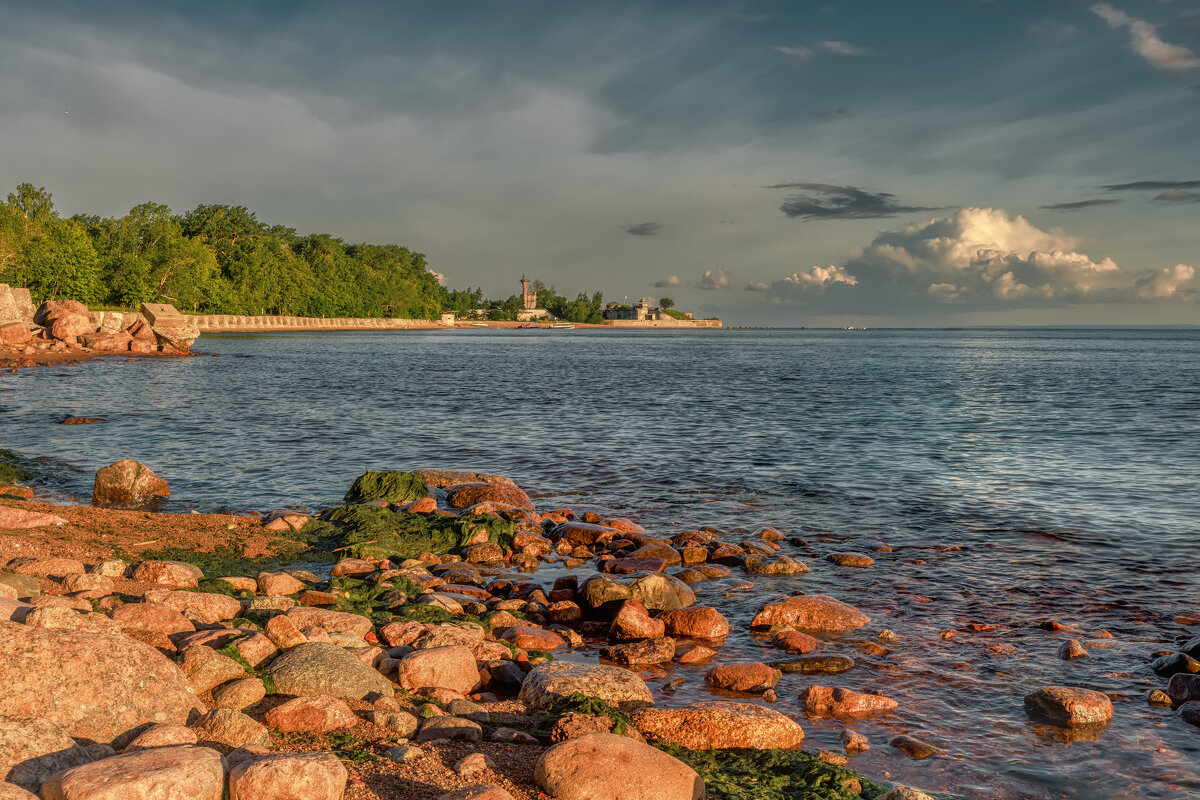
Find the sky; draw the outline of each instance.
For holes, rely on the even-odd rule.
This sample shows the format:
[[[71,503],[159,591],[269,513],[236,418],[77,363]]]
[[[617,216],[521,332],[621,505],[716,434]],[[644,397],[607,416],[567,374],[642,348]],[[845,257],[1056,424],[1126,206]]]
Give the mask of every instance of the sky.
[[[0,32],[0,195],[27,181],[50,191],[60,212],[120,216],[142,201],[164,202],[180,213],[206,202],[247,206],[264,222],[358,241],[399,243],[424,253],[451,288],[477,287],[499,299],[518,291],[522,274],[568,293],[602,291],[607,300],[671,297],[679,308],[737,325],[822,326],[1049,324],[1200,324],[1200,5],[1184,0],[873,0],[758,2],[225,2],[6,2]]]

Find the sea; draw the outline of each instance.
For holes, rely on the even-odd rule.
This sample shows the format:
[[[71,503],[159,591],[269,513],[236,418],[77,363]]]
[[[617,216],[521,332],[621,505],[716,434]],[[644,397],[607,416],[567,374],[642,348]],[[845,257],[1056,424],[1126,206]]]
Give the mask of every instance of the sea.
[[[748,628],[761,604],[799,591],[828,594],[857,606],[872,618],[864,629],[826,640],[822,653],[850,655],[857,665],[839,676],[783,675],[774,708],[796,716],[806,731],[805,749],[838,751],[843,722],[805,718],[797,694],[812,683],[884,692],[901,703],[896,713],[851,725],[872,742],[849,766],[869,776],[965,798],[1200,798],[1200,730],[1145,697],[1166,684],[1148,665],[1200,631],[1200,329],[1021,329],[974,330],[734,330],[688,331],[499,330],[203,335],[190,359],[107,359],[0,374],[0,443],[23,456],[40,460],[56,500],[88,499],[95,469],[121,458],[138,458],[170,483],[169,511],[266,511],[334,505],[363,470],[450,468],[506,474],[532,494],[538,507],[620,514],[666,536],[706,528],[735,543],[770,525],[785,535],[782,552],[804,561],[812,571],[791,577],[746,576],[697,584],[698,602],[720,608],[734,626],[719,660],[780,660],[784,655]],[[1029,721],[1022,696],[1050,684],[1097,689],[1113,697],[1115,719],[1106,729],[1078,737]],[[664,706],[710,699],[700,667],[677,666],[643,673]],[[887,743],[900,733],[923,739],[942,753],[915,761]],[[876,564],[863,568],[837,566],[826,556],[843,551],[868,552]],[[1064,661],[1056,652],[1068,638],[1084,643],[1089,657]],[[103,424],[63,426],[70,416],[102,417]],[[596,660],[599,642],[565,657]]]

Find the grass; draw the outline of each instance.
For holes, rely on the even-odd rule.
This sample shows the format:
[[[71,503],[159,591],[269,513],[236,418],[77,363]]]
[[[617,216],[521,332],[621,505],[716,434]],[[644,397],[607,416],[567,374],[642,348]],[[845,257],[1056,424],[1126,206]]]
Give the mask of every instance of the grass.
[[[267,696],[276,694],[276,688],[269,670],[265,669],[257,670],[241,655],[236,646],[236,642],[249,634],[239,634],[230,638],[223,647],[215,651],[235,661],[245,669],[247,673],[262,681]]]

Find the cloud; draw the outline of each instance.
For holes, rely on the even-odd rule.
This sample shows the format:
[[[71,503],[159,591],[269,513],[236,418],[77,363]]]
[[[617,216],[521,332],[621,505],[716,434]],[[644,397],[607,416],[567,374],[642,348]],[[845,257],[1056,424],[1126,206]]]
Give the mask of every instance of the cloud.
[[[1130,16],[1107,3],[1102,2],[1091,6],[1090,10],[1105,21],[1111,29],[1127,28],[1130,33],[1129,47],[1157,69],[1171,71],[1181,71],[1200,67],[1200,57],[1188,48],[1167,43],[1157,36],[1156,27],[1147,22]]]
[[[681,282],[677,275],[671,275],[666,278],[658,280],[651,284],[653,288],[664,288],[680,286]]]
[[[1171,268],[1164,268],[1155,273],[1144,276],[1135,282],[1135,290],[1138,298],[1154,300],[1170,299],[1184,293],[1192,295],[1196,293],[1183,288],[1195,278],[1195,269],[1190,265],[1179,264]]]
[[[829,41],[823,41],[818,43],[819,47],[829,52],[846,56],[862,56],[866,55],[870,52],[869,48],[852,44],[844,41],[831,40]]]
[[[1151,202],[1162,204],[1183,204],[1200,203],[1200,193],[1178,188],[1172,188],[1164,191],[1152,198]]]
[[[868,247],[854,252],[844,265],[873,296],[896,304],[906,297],[937,303],[968,303],[978,307],[1050,307],[1082,303],[1191,298],[1195,293],[1185,286],[1195,276],[1190,267],[1136,275],[1122,272],[1112,258],[1094,259],[1078,250],[1080,240],[1061,232],[1038,229],[1021,216],[1011,216],[1002,209],[966,208],[950,216],[879,234]]]
[[[772,49],[790,58],[801,60],[808,60],[814,57],[819,52],[823,52],[846,56],[864,56],[870,53],[869,48],[838,40],[825,40],[810,46],[794,46],[774,45]]]
[[[751,280],[744,286],[745,291],[751,291],[760,292],[769,290],[770,284],[763,281],[757,281]]]
[[[1200,180],[1170,181],[1162,181],[1148,180],[1121,184],[1105,185],[1101,187],[1110,191],[1125,191],[1130,190],[1134,191],[1200,188]]]
[[[1104,198],[1091,199],[1040,206],[1041,209],[1055,211],[1076,211],[1088,208],[1120,203],[1120,199]]]
[[[699,289],[709,290],[728,289],[730,286],[730,282],[722,267],[715,270],[706,270],[697,286]]]
[[[624,226],[624,231],[628,234],[638,236],[650,236],[657,235],[662,226],[658,223],[652,222],[646,222]]]
[[[806,60],[810,58],[815,54],[814,50],[808,47],[798,46],[786,46],[778,45],[772,47],[772,49],[788,57],[802,60]]]
[[[1031,22],[1027,28],[1028,35],[1047,44],[1061,45],[1073,39],[1077,32],[1077,28],[1073,25],[1055,20],[1047,19]]]
[[[798,182],[778,184],[765,187],[771,189],[796,189],[801,191],[786,198],[779,208],[790,218],[814,219],[854,219],[895,217],[897,214],[937,210],[927,207],[897,205],[894,195],[887,193],[872,193],[856,187],[813,183]]]
[[[843,267],[833,265],[826,267],[813,266],[808,272],[793,274],[771,284],[768,290],[768,299],[785,302],[795,302],[813,295],[822,294],[828,289],[839,286],[847,288],[856,286],[859,282],[857,278],[847,273]]]
[[[426,270],[433,276],[434,276],[438,284],[439,285],[445,287],[446,285],[446,276],[443,274],[435,271],[431,269]]]

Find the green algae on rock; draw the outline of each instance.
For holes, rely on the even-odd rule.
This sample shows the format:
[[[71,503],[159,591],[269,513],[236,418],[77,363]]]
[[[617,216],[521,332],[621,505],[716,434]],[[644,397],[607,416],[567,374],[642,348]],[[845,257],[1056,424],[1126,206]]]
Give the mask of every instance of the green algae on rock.
[[[794,750],[721,750],[695,751],[671,745],[660,745],[660,749],[685,763],[700,774],[705,783],[709,796],[715,800],[874,800],[885,793],[885,789],[854,772],[828,763],[811,754]]]
[[[480,534],[486,535],[487,541],[506,546],[510,545],[515,529],[514,523],[481,515],[449,516],[395,512],[383,507],[360,505],[346,505],[325,512],[304,527],[300,533],[310,541],[327,539],[339,542],[338,551],[357,558],[375,559],[392,558],[401,560],[415,558],[424,553],[445,554],[469,544]]]
[[[396,471],[376,472],[367,471],[355,481],[351,488],[345,495],[344,500],[350,503],[361,503],[376,500],[382,500],[395,504],[407,503],[428,496],[428,489],[423,478],[416,473]]]
[[[17,455],[6,449],[0,449],[0,483],[17,483],[29,479],[30,473],[20,466],[21,461]]]

